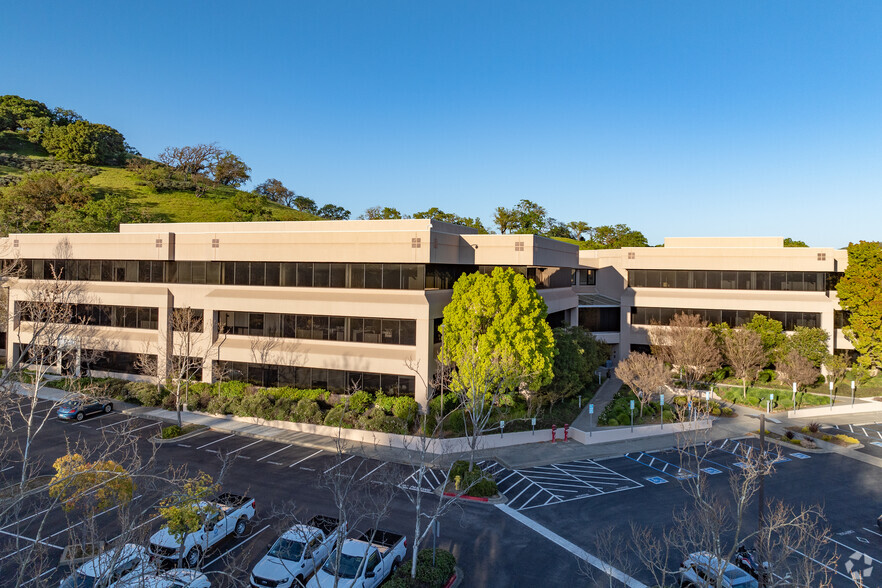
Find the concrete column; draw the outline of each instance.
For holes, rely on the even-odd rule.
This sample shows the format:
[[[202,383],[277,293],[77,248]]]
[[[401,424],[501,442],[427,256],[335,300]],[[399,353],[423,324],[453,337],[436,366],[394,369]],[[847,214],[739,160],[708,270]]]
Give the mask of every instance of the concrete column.
[[[434,334],[432,333],[433,319],[416,319],[416,337],[417,345],[415,350],[414,365],[417,369],[417,373],[413,373],[404,366],[405,370],[401,374],[408,375],[413,375],[415,379],[414,397],[423,411],[428,410],[429,394],[428,388],[434,369],[435,363],[433,355],[434,342]]]
[[[211,351],[204,357],[202,373],[202,382],[209,383],[213,383],[214,370],[219,351],[218,345],[217,311],[206,307],[203,311],[203,320],[204,336],[207,340]]]
[[[174,299],[172,293],[168,292],[166,300],[158,308],[158,322],[157,343],[156,347],[157,351],[157,363],[158,373],[163,375],[168,374],[171,367],[171,355],[173,351],[172,313],[174,306]]]

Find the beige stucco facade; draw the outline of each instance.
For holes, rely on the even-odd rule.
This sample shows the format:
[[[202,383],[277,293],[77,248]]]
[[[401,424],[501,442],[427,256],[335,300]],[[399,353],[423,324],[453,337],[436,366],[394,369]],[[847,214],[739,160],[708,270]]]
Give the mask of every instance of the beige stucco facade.
[[[766,311],[776,313],[810,313],[812,321],[819,319],[819,325],[830,333],[829,351],[854,348],[834,326],[835,312],[840,309],[835,290],[826,287],[810,291],[760,289],[679,287],[674,283],[639,286],[634,283],[634,270],[658,271],[659,281],[677,271],[729,272],[728,276],[743,276],[748,285],[755,285],[761,273],[764,280],[769,273],[803,272],[814,280],[817,272],[831,277],[842,273],[847,265],[847,251],[828,248],[784,247],[782,237],[746,238],[721,237],[717,238],[666,238],[663,247],[626,248],[613,250],[580,251],[580,263],[583,268],[595,271],[595,285],[576,286],[576,290],[588,304],[582,304],[583,309],[603,303],[605,297],[617,302],[620,309],[619,330],[596,334],[615,346],[618,358],[624,357],[632,347],[649,344],[647,324],[635,324],[634,317],[640,309],[706,309],[732,311]],[[593,298],[584,295],[601,295]]]
[[[164,359],[181,349],[181,333],[171,333],[172,308],[202,309],[204,313],[204,331],[191,337],[195,356],[210,347],[203,364],[202,378],[209,381],[225,361],[413,377],[413,392],[417,400],[425,404],[437,349],[435,326],[453,290],[427,282],[414,288],[342,287],[188,283],[143,283],[132,272],[149,272],[149,263],[119,268],[105,280],[79,279],[76,283],[80,303],[158,309],[157,328],[88,327],[90,346],[99,340],[103,350],[133,354],[150,353]],[[232,262],[269,262],[261,272],[295,263],[317,268],[364,267],[364,277],[375,272],[437,271],[441,272],[474,271],[476,266],[513,266],[527,268],[560,268],[568,276],[578,264],[578,251],[575,246],[532,235],[477,235],[472,229],[430,220],[408,220],[292,222],[152,224],[125,225],[115,234],[16,234],[0,240],[3,257],[25,260],[119,260],[175,262],[177,268],[189,266],[180,262],[195,262],[191,281],[202,281],[204,268]],[[262,337],[219,332],[218,321],[221,312],[282,314],[390,319],[396,321],[412,321],[415,328],[414,344],[384,344],[382,333],[359,335],[364,341]],[[576,318],[577,296],[568,282],[540,290],[551,312],[571,324]],[[10,311],[7,328],[7,358],[10,364],[29,341],[28,325]],[[33,296],[38,280],[23,278],[7,281],[10,309]]]

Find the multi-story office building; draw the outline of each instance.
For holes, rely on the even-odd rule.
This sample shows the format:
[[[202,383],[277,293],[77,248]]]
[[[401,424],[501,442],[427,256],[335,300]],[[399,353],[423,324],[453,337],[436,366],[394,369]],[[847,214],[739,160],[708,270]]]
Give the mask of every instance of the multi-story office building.
[[[705,321],[740,326],[758,312],[780,321],[788,331],[798,326],[821,327],[830,333],[829,352],[854,348],[842,335],[842,317],[835,290],[836,282],[847,264],[847,251],[828,248],[784,247],[783,238],[772,238],[666,238],[663,247],[648,247],[607,250],[580,251],[581,268],[577,273],[575,289],[579,297],[579,323],[613,346],[618,359],[632,350],[643,349],[649,344],[648,331],[652,324],[665,324],[678,311],[700,314]]]
[[[57,278],[77,287],[71,298],[69,320],[87,325],[76,329],[80,340],[58,343],[92,348],[88,368],[94,373],[138,375],[137,356],[155,356],[162,366],[181,353],[200,358],[202,380],[209,381],[221,374],[265,385],[287,385],[343,391],[355,384],[364,389],[411,395],[424,403],[440,340],[437,328],[457,277],[465,272],[488,271],[497,266],[512,267],[533,279],[547,304],[552,325],[576,323],[578,299],[571,285],[579,254],[575,246],[532,235],[479,235],[472,229],[430,220],[155,224],[124,225],[114,234],[16,234],[0,241],[3,258],[22,260],[21,277],[7,281],[10,310],[5,340],[9,364],[18,358],[29,342],[34,328],[25,302],[40,295],[40,285]],[[194,325],[173,328],[174,309],[189,309]]]

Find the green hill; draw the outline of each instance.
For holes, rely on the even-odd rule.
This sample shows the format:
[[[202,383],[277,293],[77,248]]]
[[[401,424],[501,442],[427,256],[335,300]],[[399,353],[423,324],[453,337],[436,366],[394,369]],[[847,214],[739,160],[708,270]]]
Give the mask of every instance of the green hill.
[[[248,197],[254,198],[251,193],[224,186],[216,186],[199,195],[192,191],[157,191],[126,167],[88,166],[62,162],[50,156],[40,145],[28,141],[26,133],[19,131],[0,131],[0,197],[7,193],[29,173],[38,171],[59,172],[65,170],[89,174],[88,184],[91,188],[89,196],[96,204],[110,196],[125,197],[131,217],[136,220],[156,222],[217,222],[251,220],[321,220],[319,217],[264,200],[257,215],[243,211],[242,204]],[[116,230],[111,226],[98,230]],[[95,230],[88,227],[81,230]]]

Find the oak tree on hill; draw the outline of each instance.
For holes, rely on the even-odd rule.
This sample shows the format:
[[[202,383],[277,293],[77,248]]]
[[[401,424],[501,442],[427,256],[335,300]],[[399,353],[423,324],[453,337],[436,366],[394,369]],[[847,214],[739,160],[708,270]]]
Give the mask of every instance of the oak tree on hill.
[[[882,243],[862,241],[848,245],[848,264],[837,286],[837,293],[841,307],[850,312],[849,323],[843,330],[844,334],[852,343],[859,354],[858,363],[874,370],[882,367]]]
[[[262,196],[266,197],[269,201],[277,203],[287,207],[291,207],[293,199],[296,195],[294,191],[289,189],[279,180],[274,178],[270,178],[255,187],[254,192]]]
[[[317,214],[318,210],[316,203],[314,200],[305,196],[297,195],[291,200],[291,207],[292,207],[300,211],[315,215]]]
[[[42,142],[44,148],[59,159],[74,163],[82,163],[94,165],[120,165],[124,163],[127,153],[125,139],[119,131],[107,125],[93,123],[83,120],[79,120],[67,125],[53,126],[46,130]]]
[[[0,97],[0,131],[5,130],[18,130],[23,127],[19,124],[24,120],[32,118],[43,118],[52,119],[52,113],[45,104],[36,100],[25,99],[19,96],[13,95],[4,95]]]
[[[386,207],[374,206],[366,209],[364,213],[359,217],[362,219],[370,220],[393,219],[400,219],[404,218],[399,210],[393,207]]]
[[[447,213],[436,207],[432,207],[425,211],[417,212],[413,214],[412,218],[417,219],[432,219],[459,225],[471,227],[476,229],[484,235],[488,232],[478,217],[473,218],[460,216],[454,213]]]
[[[351,214],[351,212],[343,207],[332,204],[325,204],[317,211],[317,215],[323,218],[331,220],[348,220]]]
[[[244,163],[238,156],[229,151],[225,151],[211,164],[210,171],[214,181],[221,185],[227,186],[238,187],[249,180],[251,168]]]
[[[610,249],[626,247],[648,247],[648,242],[645,236],[639,231],[634,230],[624,224],[619,224],[615,225],[606,225],[590,228],[587,231],[586,243],[590,249]]]
[[[538,204],[527,199],[521,199],[514,208],[496,207],[494,215],[494,223],[499,227],[500,233],[521,234],[542,234],[548,227],[549,220],[546,209]]]

